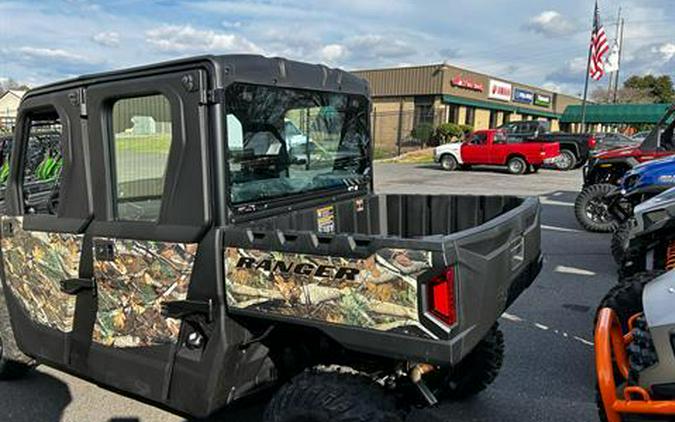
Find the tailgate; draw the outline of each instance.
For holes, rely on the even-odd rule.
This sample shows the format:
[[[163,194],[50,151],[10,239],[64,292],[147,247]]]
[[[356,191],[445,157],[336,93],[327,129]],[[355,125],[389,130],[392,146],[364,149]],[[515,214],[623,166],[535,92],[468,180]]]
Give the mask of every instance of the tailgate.
[[[335,204],[332,213],[336,214],[333,233],[292,229],[308,224],[307,214],[260,221],[255,225],[223,228],[223,249],[228,313],[316,327],[349,349],[409,360],[435,361],[445,363],[458,361],[481,339],[505,309],[535,277],[540,264],[539,203],[535,198],[524,199],[518,206],[500,214],[507,199],[491,201],[481,197],[379,195],[345,204]],[[445,273],[449,267],[455,270],[455,304],[459,321],[451,327],[443,326],[428,310],[427,287],[432,278]],[[362,220],[345,218],[347,214],[357,215],[354,209],[361,209],[365,216]],[[322,212],[319,208],[314,224],[319,224]],[[348,232],[340,233],[340,224],[349,228]]]

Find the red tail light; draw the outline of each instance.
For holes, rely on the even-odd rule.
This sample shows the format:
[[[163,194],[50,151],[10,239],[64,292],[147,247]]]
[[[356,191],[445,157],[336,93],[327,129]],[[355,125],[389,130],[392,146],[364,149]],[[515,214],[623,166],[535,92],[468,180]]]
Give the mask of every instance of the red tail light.
[[[594,149],[596,147],[597,143],[597,142],[595,138],[596,137],[590,136],[588,140],[588,146],[590,149]]]
[[[444,274],[438,275],[431,279],[428,285],[428,303],[429,311],[433,316],[449,326],[454,325],[457,320],[455,301],[455,294],[454,271],[454,267],[448,267]]]

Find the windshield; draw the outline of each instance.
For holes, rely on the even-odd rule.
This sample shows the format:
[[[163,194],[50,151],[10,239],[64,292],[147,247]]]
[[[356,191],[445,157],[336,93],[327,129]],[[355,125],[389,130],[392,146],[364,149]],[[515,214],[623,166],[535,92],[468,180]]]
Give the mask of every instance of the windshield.
[[[368,113],[368,101],[360,96],[241,84],[234,84],[227,89],[226,98],[230,200],[233,205],[264,201],[296,194],[333,188],[348,188],[368,181],[370,175]]]

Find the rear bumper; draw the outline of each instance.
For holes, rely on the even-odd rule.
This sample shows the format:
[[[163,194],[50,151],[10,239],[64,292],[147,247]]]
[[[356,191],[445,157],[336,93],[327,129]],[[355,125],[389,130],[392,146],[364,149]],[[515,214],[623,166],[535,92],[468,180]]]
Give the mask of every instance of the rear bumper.
[[[622,422],[621,414],[668,415],[675,415],[675,401],[660,401],[652,400],[648,390],[638,386],[623,387],[623,398],[618,398],[617,393],[617,384],[614,378],[614,361],[624,381],[628,379],[630,368],[626,351],[626,347],[633,340],[630,333],[623,335],[621,326],[615,312],[609,308],[604,308],[599,311],[595,331],[595,345],[596,371],[601,398],[608,422]]]

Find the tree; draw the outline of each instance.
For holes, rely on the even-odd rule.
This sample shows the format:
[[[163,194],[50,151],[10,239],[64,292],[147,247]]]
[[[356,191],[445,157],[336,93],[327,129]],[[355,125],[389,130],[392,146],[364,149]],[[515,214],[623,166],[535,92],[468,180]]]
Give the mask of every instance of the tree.
[[[609,90],[606,88],[598,88],[591,93],[591,98],[594,102],[599,103],[652,103],[659,102],[657,98],[649,91],[640,89],[623,87],[618,89],[616,93],[616,102],[614,99],[614,92]]]
[[[664,75],[656,77],[650,74],[643,76],[634,75],[625,80],[624,84],[624,88],[635,89],[647,93],[655,99],[651,102],[666,103],[672,103],[675,99],[675,91],[671,77],[668,75]]]
[[[26,85],[18,82],[10,77],[11,78],[4,79],[0,78],[0,95],[4,94],[7,91],[11,89],[22,90],[27,90],[30,88]]]

